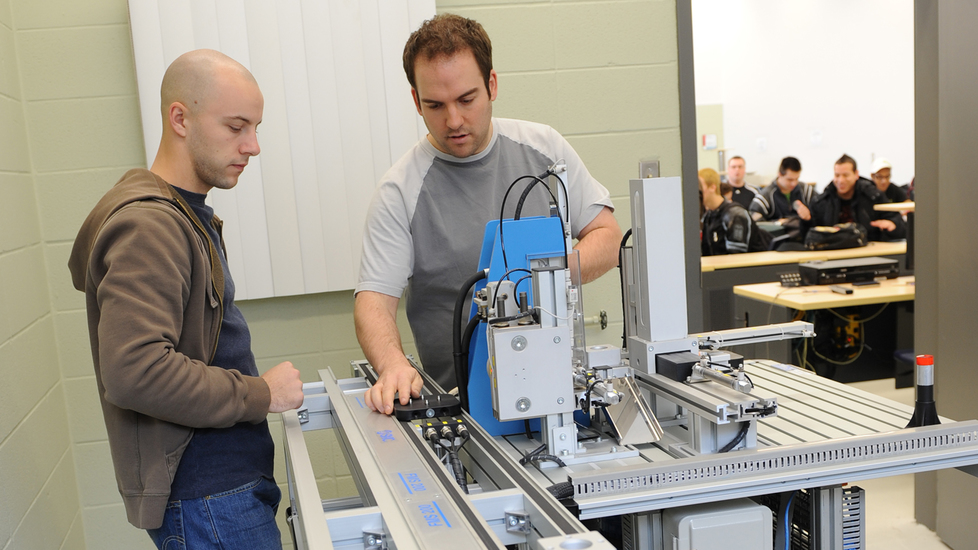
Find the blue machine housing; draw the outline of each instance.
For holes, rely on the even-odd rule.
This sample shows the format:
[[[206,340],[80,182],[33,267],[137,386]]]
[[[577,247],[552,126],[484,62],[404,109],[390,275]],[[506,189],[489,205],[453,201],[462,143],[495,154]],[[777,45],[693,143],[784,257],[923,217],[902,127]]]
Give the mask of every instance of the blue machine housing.
[[[559,217],[530,217],[518,220],[508,219],[503,221],[503,238],[509,270],[520,268],[530,269],[530,259],[560,256],[565,255],[563,228]],[[520,421],[499,422],[493,415],[490,381],[487,370],[488,350],[485,320],[476,327],[470,345],[468,360],[469,369],[468,398],[470,415],[492,436],[520,433],[524,432],[524,423]],[[474,292],[485,288],[487,282],[500,280],[506,273],[498,230],[499,220],[487,222],[478,270],[489,269],[487,278],[475,285]],[[530,304],[535,304],[530,279],[525,279],[516,290],[527,292]],[[509,277],[515,282],[526,273],[518,272]],[[531,420],[531,429],[539,430],[539,420]],[[471,307],[470,317],[475,314],[475,308]]]

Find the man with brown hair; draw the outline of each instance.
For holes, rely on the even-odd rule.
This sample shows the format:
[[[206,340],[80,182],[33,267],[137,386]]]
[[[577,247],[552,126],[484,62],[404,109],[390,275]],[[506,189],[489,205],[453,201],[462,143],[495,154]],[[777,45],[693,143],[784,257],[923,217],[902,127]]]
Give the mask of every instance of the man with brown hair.
[[[75,288],[85,292],[96,379],[117,480],[130,523],[147,530],[157,547],[279,549],[282,540],[274,518],[281,494],[273,478],[274,447],[266,416],[298,407],[304,399],[298,371],[286,361],[259,376],[247,323],[234,302],[234,288],[222,245],[221,222],[204,200],[211,188],[232,189],[252,156],[260,154],[256,130],[262,119],[263,97],[252,74],[239,63],[214,50],[196,50],[178,57],[165,72],[161,88],[162,138],[151,170],[131,169],[95,206],[77,235],[68,264]]]
[[[729,184],[721,183],[718,172],[709,168],[705,168],[698,171],[699,186],[703,201],[704,212],[701,222],[702,231],[701,240],[701,255],[707,256],[749,252],[767,251],[772,240],[771,235],[757,227],[747,211],[739,204],[731,201],[724,196],[724,188],[730,189]]]
[[[811,209],[813,226],[831,226],[836,224],[854,222],[866,229],[869,240],[878,241],[902,239],[906,237],[906,225],[899,213],[874,210],[873,205],[890,202],[885,195],[877,189],[873,182],[860,176],[854,159],[844,153],[834,164],[834,180],[812,203]]]
[[[405,404],[411,394],[417,396],[423,381],[404,355],[395,316],[401,295],[407,290],[407,312],[423,366],[445,390],[455,386],[451,343],[453,306],[461,284],[476,272],[486,223],[498,218],[503,195],[513,180],[528,175],[538,176],[559,161],[567,165],[570,223],[581,259],[582,280],[589,282],[616,265],[620,235],[608,191],[590,175],[576,152],[554,129],[541,124],[492,117],[492,103],[498,94],[498,77],[492,66],[491,43],[484,29],[476,21],[445,13],[425,22],[409,39],[404,49],[403,64],[418,113],[423,117],[429,133],[385,174],[372,200],[365,229],[359,282],[356,288],[355,320],[358,339],[367,358],[381,375],[365,397],[371,409],[391,414],[395,391]],[[543,189],[530,194],[524,206],[523,215],[547,215],[550,209]],[[510,201],[504,216],[512,217],[517,201]]]

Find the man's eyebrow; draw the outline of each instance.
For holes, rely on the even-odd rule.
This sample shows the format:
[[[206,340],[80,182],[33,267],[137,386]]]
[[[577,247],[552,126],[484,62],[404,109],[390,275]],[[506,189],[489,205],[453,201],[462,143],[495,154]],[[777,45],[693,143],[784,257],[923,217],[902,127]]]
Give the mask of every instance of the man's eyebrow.
[[[225,117],[225,120],[228,121],[239,120],[246,124],[250,124],[251,120],[246,117],[239,115],[232,115],[234,116],[229,116]]]
[[[456,99],[461,99],[474,93],[478,91],[479,87],[477,86],[459,95]],[[422,98],[421,101],[425,103],[442,103],[442,101],[432,99]]]

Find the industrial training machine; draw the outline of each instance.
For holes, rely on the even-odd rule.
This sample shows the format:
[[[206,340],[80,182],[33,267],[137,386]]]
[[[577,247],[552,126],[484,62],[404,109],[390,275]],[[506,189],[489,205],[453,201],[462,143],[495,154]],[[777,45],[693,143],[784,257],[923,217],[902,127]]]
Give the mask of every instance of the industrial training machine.
[[[811,323],[797,322],[689,335],[687,326],[681,185],[679,177],[630,181],[631,227],[622,243],[620,258],[624,319],[623,347],[585,344],[580,266],[572,246],[563,166],[557,163],[540,176],[526,176],[520,202],[531,192],[549,193],[550,217],[499,219],[488,224],[478,272],[460,290],[453,336],[458,396],[426,376],[422,396],[388,416],[367,409],[362,396],[378,375],[366,361],[355,361],[353,378],[337,379],[331,369],[321,370],[319,382],[306,383],[303,408],[283,414],[289,490],[289,521],[297,549],[366,549],[463,548],[723,550],[865,548],[863,493],[852,481],[953,467],[978,475],[978,421],[951,422],[907,428],[913,409],[821,377],[797,367],[766,360],[747,360],[729,349],[738,345],[814,336]],[[321,500],[314,465],[328,460],[314,439],[329,429],[342,450],[359,494],[353,497]]]

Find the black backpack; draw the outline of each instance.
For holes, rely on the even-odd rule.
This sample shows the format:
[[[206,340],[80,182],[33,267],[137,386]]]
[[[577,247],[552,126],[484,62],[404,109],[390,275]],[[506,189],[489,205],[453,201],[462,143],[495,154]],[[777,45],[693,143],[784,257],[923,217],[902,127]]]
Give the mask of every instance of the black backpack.
[[[810,229],[805,238],[805,248],[809,250],[830,250],[863,247],[868,244],[867,231],[857,223],[845,223],[832,226],[817,226]]]

